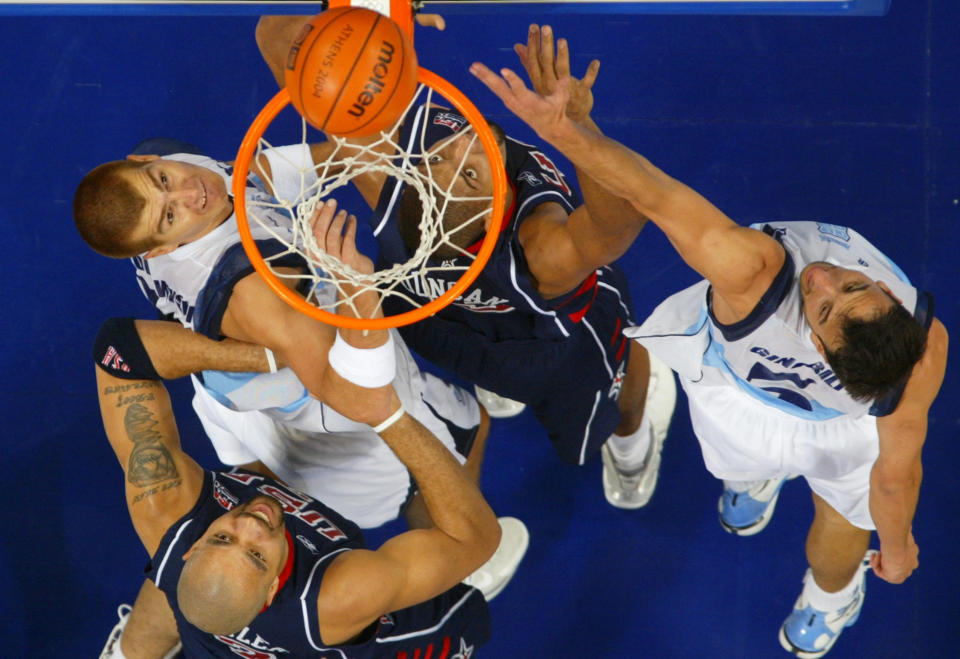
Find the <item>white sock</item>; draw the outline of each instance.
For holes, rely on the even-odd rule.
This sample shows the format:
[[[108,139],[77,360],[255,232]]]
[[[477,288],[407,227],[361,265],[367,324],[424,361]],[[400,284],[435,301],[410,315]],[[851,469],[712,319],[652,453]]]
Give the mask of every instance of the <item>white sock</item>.
[[[648,419],[644,417],[636,431],[625,437],[613,434],[608,438],[608,445],[618,466],[622,469],[627,471],[641,467],[644,463],[651,445],[651,436]]]
[[[804,595],[811,606],[822,611],[833,611],[841,608],[852,601],[861,584],[862,572],[859,567],[852,580],[839,591],[830,593],[823,590],[817,585],[810,569],[808,569],[804,579]]]

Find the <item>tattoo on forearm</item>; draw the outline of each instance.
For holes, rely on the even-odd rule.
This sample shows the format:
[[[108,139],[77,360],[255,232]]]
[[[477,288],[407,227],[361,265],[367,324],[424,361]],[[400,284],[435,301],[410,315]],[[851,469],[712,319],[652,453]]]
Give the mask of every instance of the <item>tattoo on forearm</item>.
[[[127,477],[130,483],[138,487],[147,487],[167,480],[179,478],[178,470],[168,449],[163,445],[161,433],[156,430],[157,421],[149,409],[138,403],[132,403],[128,408],[124,417],[124,423],[129,437],[135,445],[129,459]],[[169,484],[161,489],[178,486],[178,482]],[[140,498],[154,494],[145,492]]]

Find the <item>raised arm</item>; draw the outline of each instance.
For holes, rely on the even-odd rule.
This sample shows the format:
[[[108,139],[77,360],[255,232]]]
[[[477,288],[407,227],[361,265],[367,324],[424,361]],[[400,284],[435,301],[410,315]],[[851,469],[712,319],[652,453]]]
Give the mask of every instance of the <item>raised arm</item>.
[[[520,78],[508,69],[501,69],[502,78],[480,63],[474,63],[470,69],[510,110],[568,158],[581,171],[612,194],[622,198],[660,227],[685,261],[714,286],[714,310],[721,322],[734,322],[749,313],[769,286],[782,264],[785,253],[776,241],[760,232],[739,226],[694,190],[664,173],[639,154],[592,129],[572,121],[566,114],[571,82],[569,76],[560,76],[554,93],[542,95],[528,89]]]
[[[497,548],[501,531],[494,514],[462,467],[433,435],[411,416],[405,415],[379,434],[410,471],[420,490],[435,527],[405,532],[389,540],[376,551],[356,550],[344,553],[335,560],[325,574],[318,596],[318,612],[321,636],[326,644],[347,642],[383,614],[402,609],[435,596],[456,585],[485,562]]]
[[[124,472],[127,505],[135,530],[149,553],[153,555],[167,529],[193,507],[202,488],[204,471],[182,450],[169,396],[162,382],[153,380],[121,379],[111,374],[101,366],[96,373],[99,401],[105,431]]]
[[[898,407],[892,414],[878,419],[879,455],[871,471],[870,486],[870,508],[880,542],[880,551],[872,559],[874,571],[880,577],[892,583],[902,583],[918,565],[918,548],[912,533],[911,526],[917,503],[922,476],[921,452],[926,436],[928,411],[941,386],[945,371],[948,343],[946,328],[935,318],[929,329],[925,353],[914,368]]]
[[[575,165],[576,174],[585,203],[568,216],[561,208],[543,208],[526,218],[520,230],[526,256],[532,272],[538,281],[540,292],[546,296],[565,293],[578,284],[594,270],[619,258],[631,245],[646,221],[646,217],[626,200],[611,193],[594,180],[590,173]],[[515,44],[514,49],[521,61],[536,93],[545,96],[555,92],[560,78],[568,78],[570,97],[564,112],[570,120],[589,129],[601,132],[591,116],[594,103],[592,89],[601,63],[594,59],[581,79],[571,77],[569,48],[566,39],[558,39],[555,45],[552,27],[533,24],[529,27],[527,44]]]
[[[221,323],[221,333],[238,340],[265,346],[271,349],[279,360],[291,367],[310,393],[343,414],[355,418],[364,411],[348,412],[356,393],[350,383],[345,384],[329,367],[328,355],[336,337],[335,328],[320,322],[294,309],[276,295],[259,275],[253,272],[235,285]],[[372,263],[355,249],[356,218],[336,209],[336,201],[330,200],[318,210],[314,220],[314,235],[322,249],[346,262],[356,269],[367,268],[372,271]],[[388,331],[356,331],[355,343],[362,348],[373,348],[383,345],[388,339]],[[378,301],[375,291],[357,299],[360,314],[369,317],[378,312]]]

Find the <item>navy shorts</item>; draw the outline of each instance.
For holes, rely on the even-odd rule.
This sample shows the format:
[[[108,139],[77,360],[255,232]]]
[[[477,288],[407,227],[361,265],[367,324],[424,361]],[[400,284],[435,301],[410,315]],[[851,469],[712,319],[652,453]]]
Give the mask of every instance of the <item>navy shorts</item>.
[[[526,403],[546,430],[560,458],[567,463],[583,464],[595,454],[620,422],[618,400],[629,353],[629,342],[622,334],[623,329],[633,324],[631,303],[625,277],[619,269],[604,269],[599,281],[598,293],[586,315],[569,337],[550,339],[537,338],[492,342],[465,325],[435,316],[399,329],[407,345],[426,359],[453,372],[461,378],[506,397]]]

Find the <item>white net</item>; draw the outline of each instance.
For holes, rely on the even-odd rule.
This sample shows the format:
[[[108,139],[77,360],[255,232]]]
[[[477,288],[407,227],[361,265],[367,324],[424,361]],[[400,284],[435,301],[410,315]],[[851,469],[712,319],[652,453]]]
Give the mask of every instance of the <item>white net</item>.
[[[480,232],[492,210],[493,190],[467,187],[460,183],[475,174],[467,163],[480,152],[488,163],[490,155],[479,141],[477,128],[468,123],[451,137],[434,144],[427,144],[427,123],[420,118],[431,106],[450,106],[450,102],[429,86],[421,84],[404,114],[391,129],[372,138],[348,139],[330,136],[325,140],[303,120],[299,120],[300,145],[321,144],[319,163],[302,156],[304,149],[276,149],[292,141],[272,134],[259,137],[253,161],[258,162],[269,154],[274,176],[264,182],[270,195],[246,195],[246,215],[249,226],[285,245],[284,250],[262,258],[276,278],[292,289],[308,291],[307,302],[334,315],[347,304],[357,316],[356,297],[374,287],[380,292],[381,306],[386,298],[397,296],[414,308],[421,305],[410,291],[423,291],[431,271],[466,272],[475,256],[462,246],[462,235]],[[419,244],[409,246],[412,255],[404,262],[386,263],[372,274],[362,274],[319,249],[312,228],[315,210],[331,196],[344,207],[340,194],[348,191],[348,184],[365,185],[368,193],[373,185],[376,193],[368,201],[379,195],[379,188],[387,178],[398,179],[416,192],[421,210],[418,228]],[[374,237],[370,245],[357,245],[376,262],[375,239],[391,216],[366,218],[373,209],[347,207],[358,219],[358,225],[369,225]],[[287,262],[294,253],[307,263],[305,271],[294,273],[278,264]],[[419,121],[417,129],[399,144],[399,125],[407,121]],[[292,227],[277,223],[277,216],[289,218]],[[436,298],[445,291],[431,291]]]

